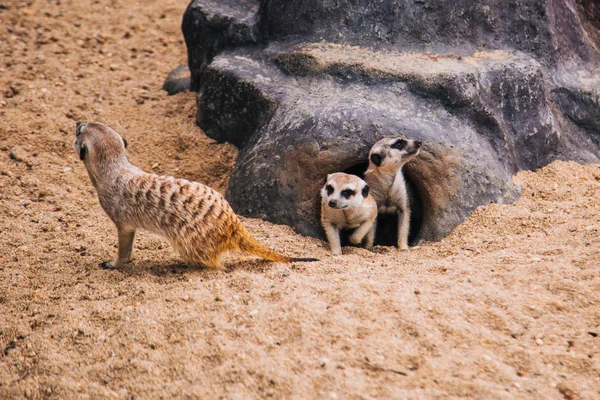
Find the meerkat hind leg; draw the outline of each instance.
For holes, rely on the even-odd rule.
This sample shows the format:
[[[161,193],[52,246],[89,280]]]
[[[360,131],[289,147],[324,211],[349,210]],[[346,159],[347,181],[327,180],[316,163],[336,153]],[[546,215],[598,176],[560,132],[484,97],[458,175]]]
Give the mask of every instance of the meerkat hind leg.
[[[208,258],[202,261],[201,264],[203,266],[210,269],[214,269],[221,270],[225,269],[221,263],[220,256],[219,254],[219,256],[209,259]]]

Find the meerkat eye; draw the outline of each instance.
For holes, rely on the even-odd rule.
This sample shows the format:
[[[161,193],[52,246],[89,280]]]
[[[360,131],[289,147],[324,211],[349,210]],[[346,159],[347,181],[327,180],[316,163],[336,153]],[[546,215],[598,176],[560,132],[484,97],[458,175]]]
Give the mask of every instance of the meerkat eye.
[[[326,188],[327,194],[329,195],[333,194],[334,190],[334,189],[331,185],[327,185]]]
[[[344,198],[348,199],[354,195],[355,195],[355,192],[353,190],[347,189],[345,191],[344,189],[341,193]]]
[[[407,145],[407,141],[403,139],[399,139],[390,146],[394,149],[402,150]]]

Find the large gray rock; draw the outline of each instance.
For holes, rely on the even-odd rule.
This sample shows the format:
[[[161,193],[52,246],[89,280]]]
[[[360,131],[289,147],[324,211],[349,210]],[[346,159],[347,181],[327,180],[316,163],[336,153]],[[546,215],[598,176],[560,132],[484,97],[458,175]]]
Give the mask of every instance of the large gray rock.
[[[498,2],[490,0],[444,2],[426,1],[275,0],[218,2],[192,0],[183,22],[192,77],[192,89],[198,90],[198,123],[210,137],[237,145],[241,151],[226,194],[236,212],[290,225],[303,234],[323,236],[318,220],[319,189],[326,174],[339,171],[365,172],[369,147],[384,136],[403,134],[426,142],[421,155],[406,166],[405,174],[413,189],[412,239],[435,240],[444,237],[478,205],[514,201],[521,191],[511,180],[518,170],[539,168],[558,158],[598,163],[600,154],[600,81],[597,77],[600,15],[594,0],[567,1],[543,0]]]

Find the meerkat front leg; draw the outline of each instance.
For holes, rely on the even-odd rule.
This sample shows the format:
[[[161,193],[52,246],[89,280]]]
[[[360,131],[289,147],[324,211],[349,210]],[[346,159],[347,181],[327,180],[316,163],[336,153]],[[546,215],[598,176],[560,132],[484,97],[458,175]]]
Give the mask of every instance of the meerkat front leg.
[[[330,223],[326,223],[328,224],[324,224],[324,228],[330,247],[331,251],[333,255],[341,255],[342,253],[340,239],[340,232],[338,228],[334,225]]]
[[[355,230],[349,239],[352,244],[356,245],[360,244],[365,237],[367,235],[371,232],[373,228],[373,224],[374,224],[372,220],[369,220],[364,222],[357,228]]]
[[[404,250],[408,250],[408,241],[410,222],[410,211],[409,207],[405,206],[399,211],[398,218],[398,230],[397,245],[399,249]]]
[[[133,249],[133,245],[135,237],[135,230],[118,229],[118,257],[116,262],[104,262],[99,265],[105,269],[119,268],[125,264],[129,263],[131,260]]]

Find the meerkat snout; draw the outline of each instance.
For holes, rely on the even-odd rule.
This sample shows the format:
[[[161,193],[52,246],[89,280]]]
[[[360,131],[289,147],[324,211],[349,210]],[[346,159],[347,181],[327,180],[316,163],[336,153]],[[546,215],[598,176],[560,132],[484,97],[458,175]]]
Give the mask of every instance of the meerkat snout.
[[[349,229],[355,230],[350,237],[351,244],[360,244],[366,236],[366,247],[370,248],[374,245],[375,222],[377,215],[377,205],[370,193],[370,189],[366,182],[357,176],[343,173],[335,173],[327,176],[326,182],[321,191],[322,202],[321,207],[321,221],[333,254],[341,255],[340,230]]]

